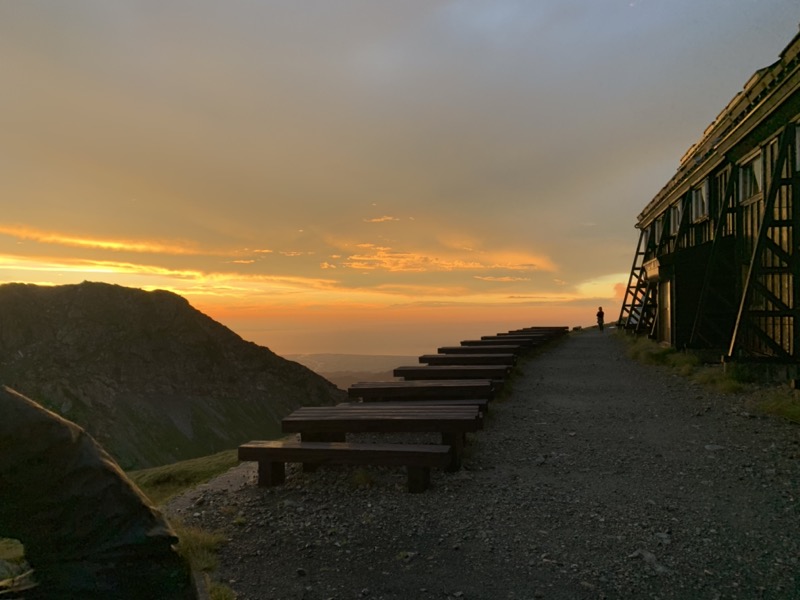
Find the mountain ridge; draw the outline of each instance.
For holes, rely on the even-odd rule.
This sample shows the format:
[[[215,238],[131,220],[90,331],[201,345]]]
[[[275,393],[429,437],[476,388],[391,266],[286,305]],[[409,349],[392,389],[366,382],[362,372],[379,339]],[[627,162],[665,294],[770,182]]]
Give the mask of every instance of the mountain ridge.
[[[248,440],[280,436],[280,419],[298,406],[336,403],[345,397],[344,392],[307,367],[276,355],[268,348],[244,340],[234,332],[191,306],[185,298],[165,290],[148,291],[103,283],[87,282],[61,286],[42,286],[18,283],[0,285],[0,382],[87,429],[125,469],[153,466],[217,452]]]

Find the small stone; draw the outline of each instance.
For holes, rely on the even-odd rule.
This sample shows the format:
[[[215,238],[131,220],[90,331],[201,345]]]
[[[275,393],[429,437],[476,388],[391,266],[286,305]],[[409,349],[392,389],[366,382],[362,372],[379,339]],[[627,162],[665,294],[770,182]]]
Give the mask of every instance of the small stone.
[[[296,571],[297,576],[299,577],[303,577],[307,575],[307,573],[305,569],[303,568],[298,568]]]
[[[661,533],[656,533],[655,536],[662,545],[667,545],[671,543],[671,537],[668,533],[660,532]]]

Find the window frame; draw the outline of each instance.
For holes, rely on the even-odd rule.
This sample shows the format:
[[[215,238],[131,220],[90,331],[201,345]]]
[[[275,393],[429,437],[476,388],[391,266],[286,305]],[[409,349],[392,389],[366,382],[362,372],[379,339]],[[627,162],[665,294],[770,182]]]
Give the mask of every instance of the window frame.
[[[740,204],[748,204],[760,198],[763,194],[764,174],[764,158],[761,149],[759,149],[740,164],[739,169],[739,174],[737,199]]]
[[[700,185],[691,189],[691,217],[693,223],[697,223],[709,218],[710,212],[710,182],[708,178],[705,178]]]
[[[680,200],[670,206],[669,211],[669,233],[672,237],[678,234],[683,215],[683,204],[682,200]]]

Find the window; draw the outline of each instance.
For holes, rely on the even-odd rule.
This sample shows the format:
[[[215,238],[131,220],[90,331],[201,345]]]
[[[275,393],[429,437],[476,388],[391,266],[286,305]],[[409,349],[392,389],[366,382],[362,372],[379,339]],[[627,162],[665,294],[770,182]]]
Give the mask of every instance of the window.
[[[663,216],[659,216],[654,223],[654,241],[656,245],[660,244],[663,230]]]
[[[670,209],[670,235],[676,235],[679,229],[682,217],[682,201],[678,201],[677,203],[673,205]]]
[[[740,173],[740,178],[739,201],[742,202],[746,201],[761,193],[763,181],[762,160],[760,153],[757,157],[744,164],[741,168]]]
[[[692,189],[691,196],[691,212],[692,222],[697,222],[709,216],[709,182],[706,178],[699,187]]]

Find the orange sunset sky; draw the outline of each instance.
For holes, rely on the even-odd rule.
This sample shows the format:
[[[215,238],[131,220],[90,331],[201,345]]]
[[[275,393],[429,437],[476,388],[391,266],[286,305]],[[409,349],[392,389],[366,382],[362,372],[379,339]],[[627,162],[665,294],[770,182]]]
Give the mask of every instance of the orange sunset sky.
[[[773,62],[798,30],[800,7],[795,0],[283,0],[69,0],[1,0],[0,7],[0,282],[59,284],[101,281],[140,288],[172,290],[243,337],[280,353],[420,354],[468,337],[535,324],[591,325],[597,305],[604,305],[608,322],[617,318],[637,239],[636,216],[675,172],[680,158],[755,71]]]

